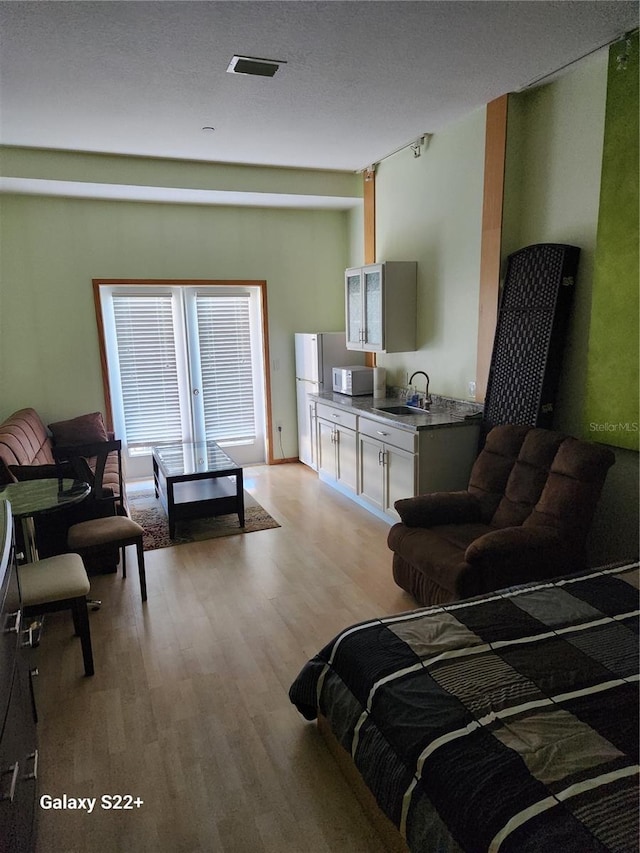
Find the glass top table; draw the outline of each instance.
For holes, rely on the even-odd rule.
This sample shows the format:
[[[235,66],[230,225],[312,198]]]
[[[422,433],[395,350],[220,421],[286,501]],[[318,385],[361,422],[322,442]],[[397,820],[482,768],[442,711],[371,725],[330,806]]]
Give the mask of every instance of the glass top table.
[[[13,517],[21,520],[25,551],[25,556],[28,562],[35,561],[38,557],[32,517],[53,512],[81,501],[92,491],[90,485],[83,481],[59,478],[44,478],[17,482],[6,485],[0,492],[0,499],[9,500]]]
[[[243,479],[242,468],[229,457],[216,442],[211,440],[197,443],[174,443],[152,447],[152,457],[155,493],[162,503],[168,518],[170,538],[175,538],[176,521],[238,513],[240,528],[245,525]]]
[[[13,516],[18,518],[29,517],[55,511],[65,506],[79,502],[85,498],[90,492],[90,487],[88,483],[77,480],[52,478],[22,481],[9,484],[0,491],[0,498],[9,500]]]

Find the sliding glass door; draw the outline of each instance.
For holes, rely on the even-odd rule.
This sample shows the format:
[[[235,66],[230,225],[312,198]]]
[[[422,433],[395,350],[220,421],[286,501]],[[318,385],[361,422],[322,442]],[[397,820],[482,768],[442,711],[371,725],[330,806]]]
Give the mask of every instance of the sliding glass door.
[[[265,402],[261,304],[259,288],[248,286],[141,286],[116,284],[99,286],[111,402],[116,435],[122,438],[128,457],[128,477],[147,477],[151,472],[150,449],[152,445],[175,441],[217,440],[241,464],[265,462]]]

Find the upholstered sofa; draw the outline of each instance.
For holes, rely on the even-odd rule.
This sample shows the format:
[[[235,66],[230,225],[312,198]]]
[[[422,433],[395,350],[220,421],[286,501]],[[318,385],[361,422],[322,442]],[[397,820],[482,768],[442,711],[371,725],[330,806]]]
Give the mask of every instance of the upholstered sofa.
[[[0,425],[0,485],[23,480],[62,476],[73,478],[77,475],[70,465],[56,462],[55,449],[57,445],[78,445],[107,439],[114,437],[106,430],[101,413],[92,413],[46,426],[34,408],[24,408],[15,412]],[[111,501],[93,501],[88,499],[63,511],[35,518],[37,544],[40,558],[67,552],[67,530],[72,524],[115,512],[115,503]],[[118,548],[110,547],[88,563],[87,568],[91,573],[114,571],[118,561]],[[120,498],[120,484],[119,459],[112,453],[105,468],[103,484],[114,496]]]
[[[421,604],[441,604],[525,582],[543,579],[587,569],[586,541],[605,477],[616,457],[609,448],[544,429],[515,425],[501,425],[492,429],[473,467],[467,491],[427,494],[397,501],[394,505],[402,520],[390,529],[387,543],[393,552],[393,578]]]

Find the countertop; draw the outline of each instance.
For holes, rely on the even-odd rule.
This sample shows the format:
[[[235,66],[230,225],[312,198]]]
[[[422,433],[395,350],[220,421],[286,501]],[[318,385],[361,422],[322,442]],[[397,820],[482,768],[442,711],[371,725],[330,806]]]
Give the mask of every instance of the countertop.
[[[482,405],[433,395],[433,402],[429,411],[406,415],[391,414],[380,411],[380,407],[402,405],[404,401],[395,397],[374,400],[373,396],[358,396],[354,397],[330,391],[309,395],[312,399],[342,407],[346,410],[358,415],[363,415],[411,432],[423,430],[454,427],[466,427],[479,424],[482,413]]]

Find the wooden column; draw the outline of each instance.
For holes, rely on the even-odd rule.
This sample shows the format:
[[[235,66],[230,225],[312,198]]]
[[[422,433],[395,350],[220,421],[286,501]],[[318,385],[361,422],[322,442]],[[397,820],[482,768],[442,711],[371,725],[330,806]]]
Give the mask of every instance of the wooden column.
[[[476,401],[484,401],[492,353],[497,317],[499,292],[505,160],[508,94],[487,104],[484,176],[484,192],[482,222],[481,257],[476,382]]]
[[[375,236],[375,167],[365,170],[363,177],[364,183],[364,263],[367,264],[375,263],[376,259]]]
[[[363,176],[364,184],[364,190],[363,194],[364,204],[363,210],[364,226],[364,263],[367,264],[375,263],[376,259],[375,234],[375,168],[371,167],[365,171]],[[365,353],[365,364],[368,366],[375,366],[376,362],[376,353]]]

